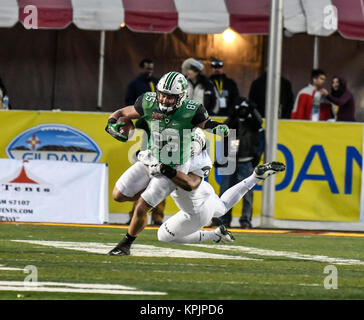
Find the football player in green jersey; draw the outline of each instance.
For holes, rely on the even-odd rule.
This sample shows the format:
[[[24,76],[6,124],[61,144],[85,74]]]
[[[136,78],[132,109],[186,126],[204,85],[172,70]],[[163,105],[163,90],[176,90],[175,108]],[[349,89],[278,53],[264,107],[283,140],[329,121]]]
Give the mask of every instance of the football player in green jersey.
[[[187,80],[183,75],[177,72],[169,72],[163,76],[158,83],[156,92],[148,92],[140,96],[133,106],[128,106],[120,109],[111,114],[105,129],[109,134],[118,140],[123,142],[128,139],[118,131],[124,122],[118,122],[118,118],[138,119],[143,117],[147,123],[151,134],[148,141],[148,155],[133,165],[122,174],[115,186],[113,192],[113,199],[120,202],[129,201],[137,201],[132,219],[127,234],[112,251],[108,255],[129,255],[131,245],[139,233],[145,228],[148,218],[147,213],[169,195],[176,187],[174,183],[165,176],[150,177],[148,166],[156,162],[165,164],[187,174],[190,163],[191,141],[192,129],[198,127],[212,130],[213,133],[221,133],[226,137],[229,133],[229,128],[225,125],[210,119],[206,109],[196,101],[187,99]]]

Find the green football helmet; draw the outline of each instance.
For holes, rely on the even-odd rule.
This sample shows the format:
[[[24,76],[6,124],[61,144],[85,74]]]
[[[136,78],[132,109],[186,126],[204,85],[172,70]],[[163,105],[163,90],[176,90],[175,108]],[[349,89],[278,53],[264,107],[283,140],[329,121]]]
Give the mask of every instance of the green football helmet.
[[[185,77],[181,73],[172,71],[162,76],[157,85],[157,99],[160,110],[164,113],[168,113],[173,111],[179,108],[187,97],[187,93],[188,83]],[[160,96],[160,93],[171,98],[175,98],[173,103],[171,104],[162,103]]]

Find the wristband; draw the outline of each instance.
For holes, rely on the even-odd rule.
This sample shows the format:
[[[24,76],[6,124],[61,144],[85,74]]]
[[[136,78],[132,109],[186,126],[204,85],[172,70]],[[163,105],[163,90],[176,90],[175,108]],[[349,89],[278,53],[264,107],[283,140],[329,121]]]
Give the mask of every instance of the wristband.
[[[117,119],[113,118],[109,118],[108,120],[108,124],[113,124],[117,122]]]
[[[222,123],[214,121],[210,119],[205,123],[204,129],[213,129],[219,125],[222,125]]]
[[[167,165],[163,164],[161,164],[160,172],[165,176],[170,179],[174,178],[177,174],[177,170]]]

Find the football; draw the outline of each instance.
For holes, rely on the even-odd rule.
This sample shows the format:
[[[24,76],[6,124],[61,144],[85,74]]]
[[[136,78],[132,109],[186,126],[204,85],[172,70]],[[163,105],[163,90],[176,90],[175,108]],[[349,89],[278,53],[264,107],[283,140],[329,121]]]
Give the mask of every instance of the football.
[[[129,119],[125,117],[119,117],[117,121],[118,122],[122,121],[123,123],[124,121],[125,125],[121,127],[120,126],[119,132],[128,137],[129,138],[133,135],[135,127],[132,121]]]

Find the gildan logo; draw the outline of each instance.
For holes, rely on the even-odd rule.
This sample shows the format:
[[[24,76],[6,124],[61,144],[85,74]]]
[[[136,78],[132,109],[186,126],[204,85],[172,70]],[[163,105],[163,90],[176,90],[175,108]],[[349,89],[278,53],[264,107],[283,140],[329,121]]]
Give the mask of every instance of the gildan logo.
[[[28,161],[25,160],[22,165],[20,172],[16,174],[14,178],[12,178],[7,182],[1,184],[1,192],[10,192],[18,194],[23,192],[28,194],[31,193],[51,193],[52,191],[51,185],[44,182],[37,182],[41,180],[29,177],[25,165]]]
[[[66,125],[54,124],[46,124],[37,126],[23,132],[13,139],[6,148],[6,152],[9,158],[21,160],[56,160],[76,162],[97,162],[101,156],[101,151],[97,144],[89,137],[80,131]]]

